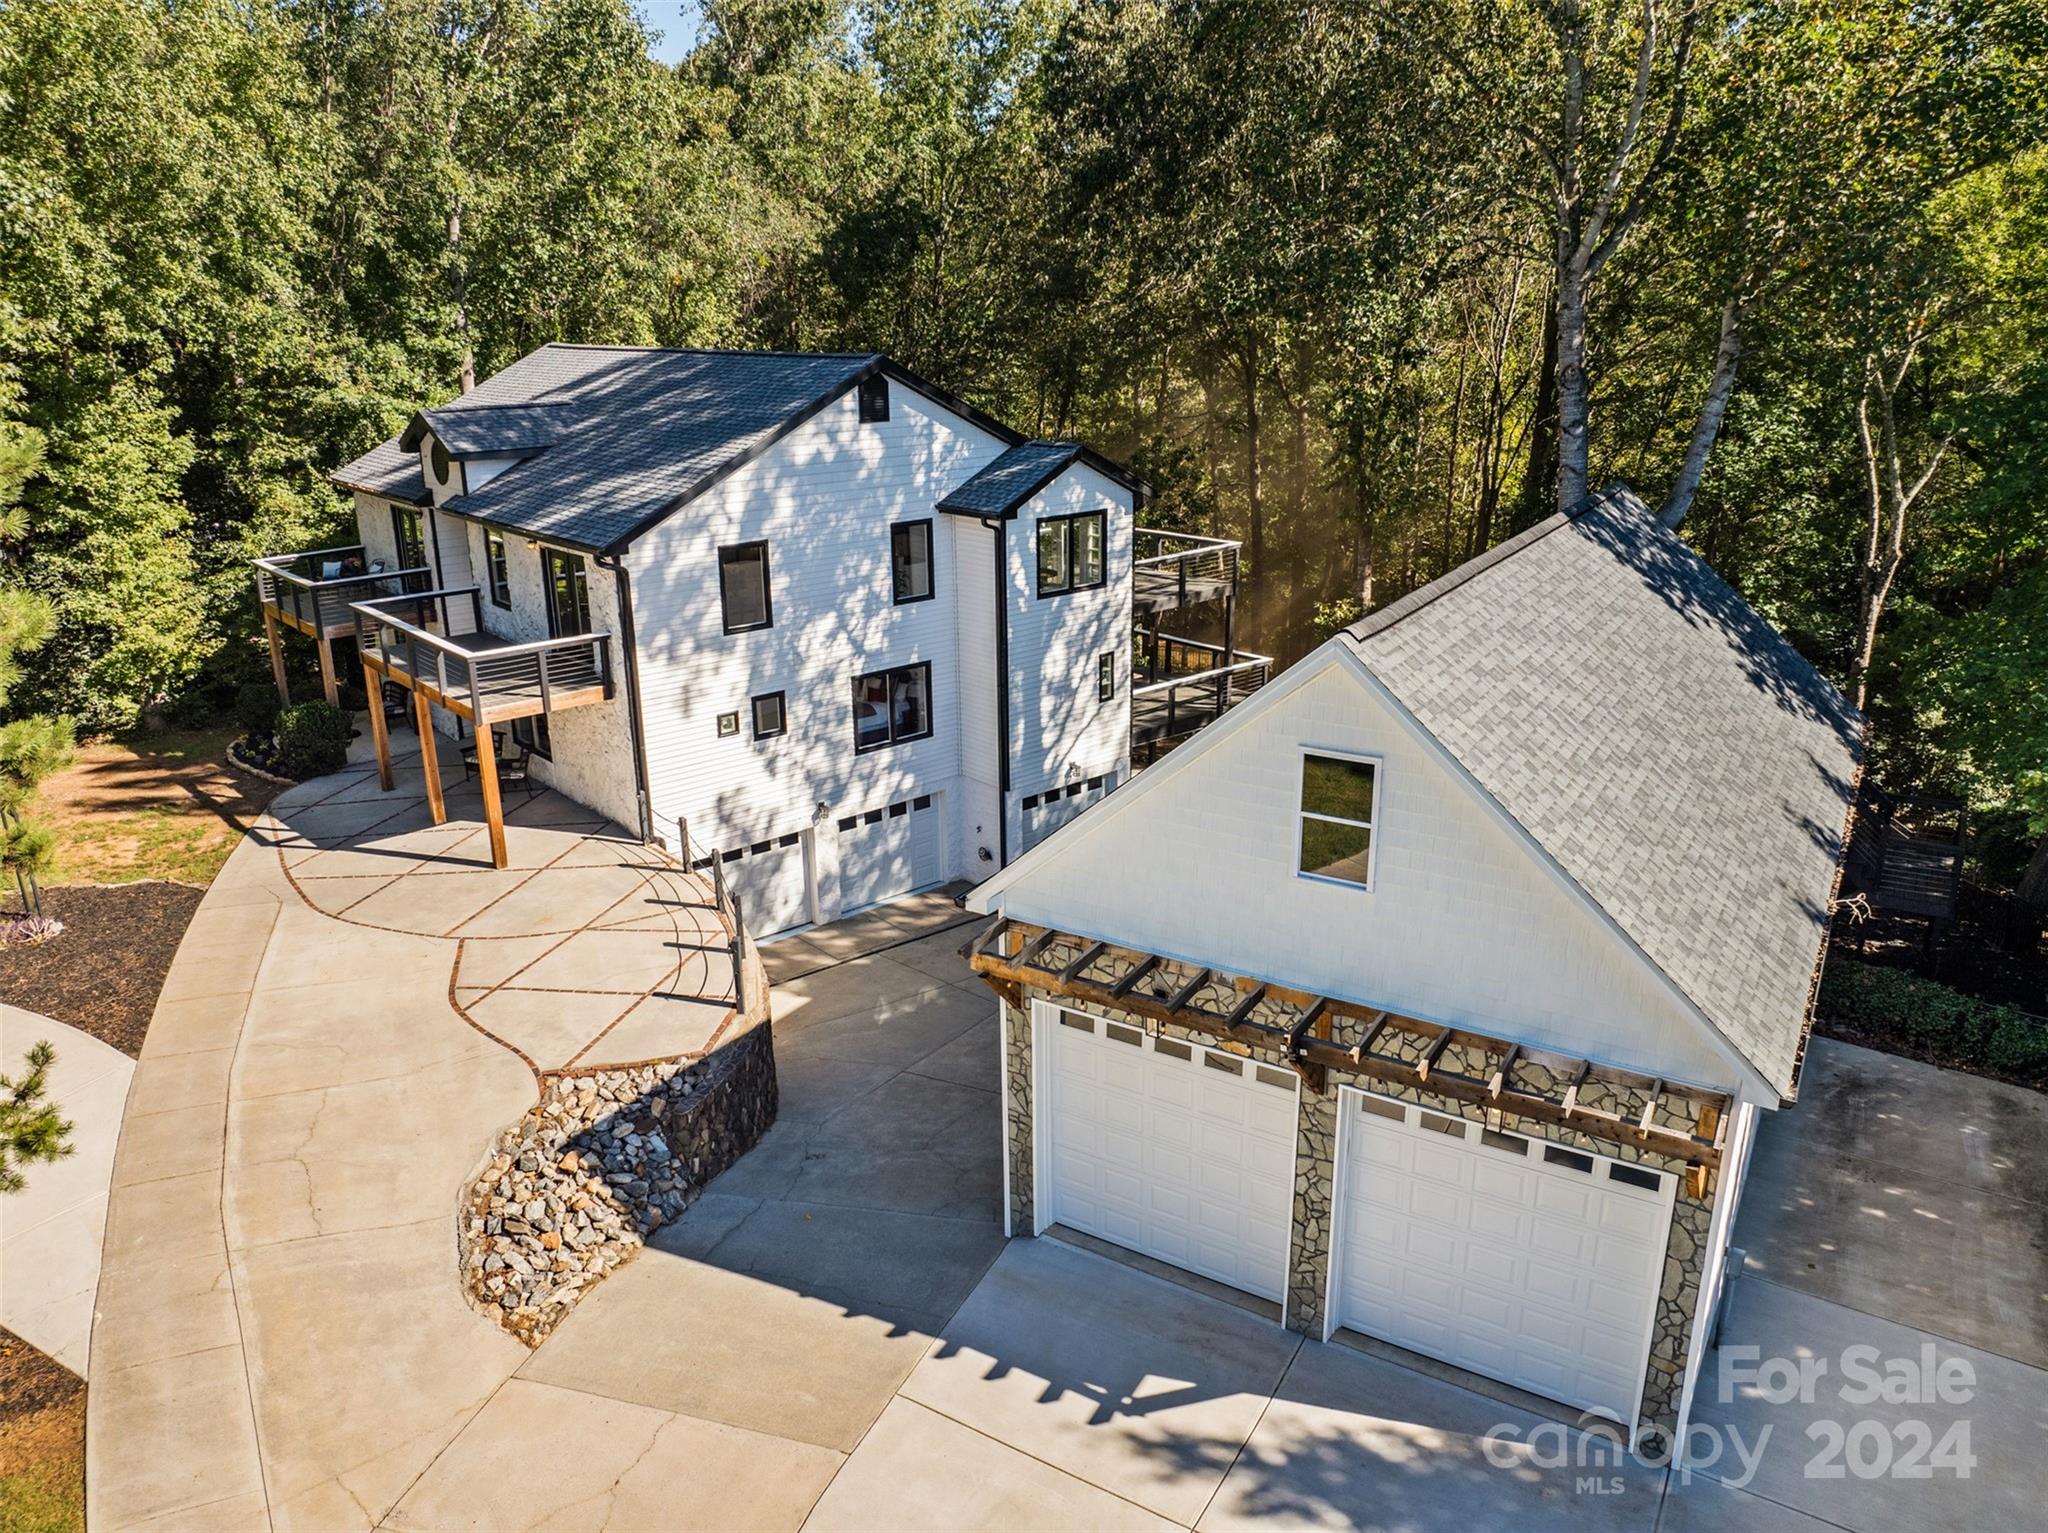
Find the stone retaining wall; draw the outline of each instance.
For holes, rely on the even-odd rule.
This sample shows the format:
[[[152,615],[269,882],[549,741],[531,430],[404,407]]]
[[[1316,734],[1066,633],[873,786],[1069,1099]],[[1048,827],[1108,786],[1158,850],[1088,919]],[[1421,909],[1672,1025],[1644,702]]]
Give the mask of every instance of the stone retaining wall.
[[[635,1255],[649,1234],[682,1213],[706,1184],[758,1142],[776,1117],[777,1085],[770,1030],[764,1022],[700,1061],[544,1077],[541,1102],[502,1134],[462,1201],[458,1231],[462,1285],[471,1304],[529,1346],[537,1346],[597,1282]]]

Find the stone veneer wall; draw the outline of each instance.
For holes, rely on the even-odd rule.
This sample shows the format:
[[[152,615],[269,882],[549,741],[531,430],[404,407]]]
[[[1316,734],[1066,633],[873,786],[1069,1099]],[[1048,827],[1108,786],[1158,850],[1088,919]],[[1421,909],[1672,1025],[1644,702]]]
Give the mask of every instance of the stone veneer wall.
[[[1286,1317],[1288,1328],[1312,1337],[1322,1336],[1332,1232],[1338,1087],[1350,1085],[1484,1125],[1670,1173],[1677,1184],[1639,1422],[1642,1427],[1675,1430],[1720,1172],[1711,1175],[1706,1199],[1695,1199],[1688,1190],[1683,1162],[1633,1146],[1594,1137],[1568,1127],[1520,1117],[1362,1075],[1332,1070],[1324,1093],[1301,1086]],[[1030,1027],[1028,1013],[1006,1008],[1012,1215],[1015,1234],[1031,1233]],[[1281,1068],[1291,1068],[1278,1052],[1219,1043],[1212,1035],[1181,1025],[1157,1022],[1112,1008],[1087,1005],[1072,1008],[1107,1015],[1148,1031],[1246,1056]],[[1070,1007],[1073,1003],[1034,989],[1029,995]]]
[[[481,1173],[465,1192],[457,1226],[461,1281],[471,1304],[529,1346],[537,1346],[596,1283],[634,1256],[651,1232],[680,1215],[711,1180],[760,1140],[775,1119],[778,1091],[770,1030],[764,1022],[699,1061],[547,1076],[539,1103],[499,1137]]]

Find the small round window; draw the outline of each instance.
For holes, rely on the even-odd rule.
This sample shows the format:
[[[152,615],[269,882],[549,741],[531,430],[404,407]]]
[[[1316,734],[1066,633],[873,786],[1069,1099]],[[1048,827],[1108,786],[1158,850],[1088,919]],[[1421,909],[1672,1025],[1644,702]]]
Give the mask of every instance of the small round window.
[[[431,449],[431,462],[437,481],[445,484],[449,481],[451,470],[450,458],[445,446],[440,440],[435,439]]]

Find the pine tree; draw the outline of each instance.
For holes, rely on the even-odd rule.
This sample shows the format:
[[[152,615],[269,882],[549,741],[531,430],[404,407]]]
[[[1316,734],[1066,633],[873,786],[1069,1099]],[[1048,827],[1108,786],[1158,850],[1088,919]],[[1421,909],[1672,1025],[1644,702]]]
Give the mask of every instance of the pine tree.
[[[47,1074],[56,1057],[53,1047],[46,1039],[33,1045],[26,1056],[27,1072],[15,1080],[0,1074],[0,1194],[20,1191],[27,1185],[20,1166],[55,1161],[74,1153],[69,1138],[72,1127],[45,1098]]]

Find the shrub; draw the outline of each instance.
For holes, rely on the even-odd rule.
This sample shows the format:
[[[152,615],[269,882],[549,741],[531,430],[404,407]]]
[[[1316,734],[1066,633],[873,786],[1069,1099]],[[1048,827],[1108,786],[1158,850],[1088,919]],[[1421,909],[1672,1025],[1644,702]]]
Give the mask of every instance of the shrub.
[[[347,750],[353,731],[349,714],[324,700],[313,700],[279,711],[275,727],[278,761],[285,774],[301,780],[338,770],[345,763]]]
[[[1817,1009],[1821,1019],[1846,1026],[1879,1042],[1889,1041],[1969,1067],[1983,1068],[2030,1083],[2048,1085],[2048,1020],[2008,1005],[1984,1001],[1909,972],[1863,964],[1839,954],[1828,959]]]
[[[274,682],[249,681],[241,685],[236,692],[234,702],[234,719],[250,739],[266,738],[272,735],[281,706]]]

